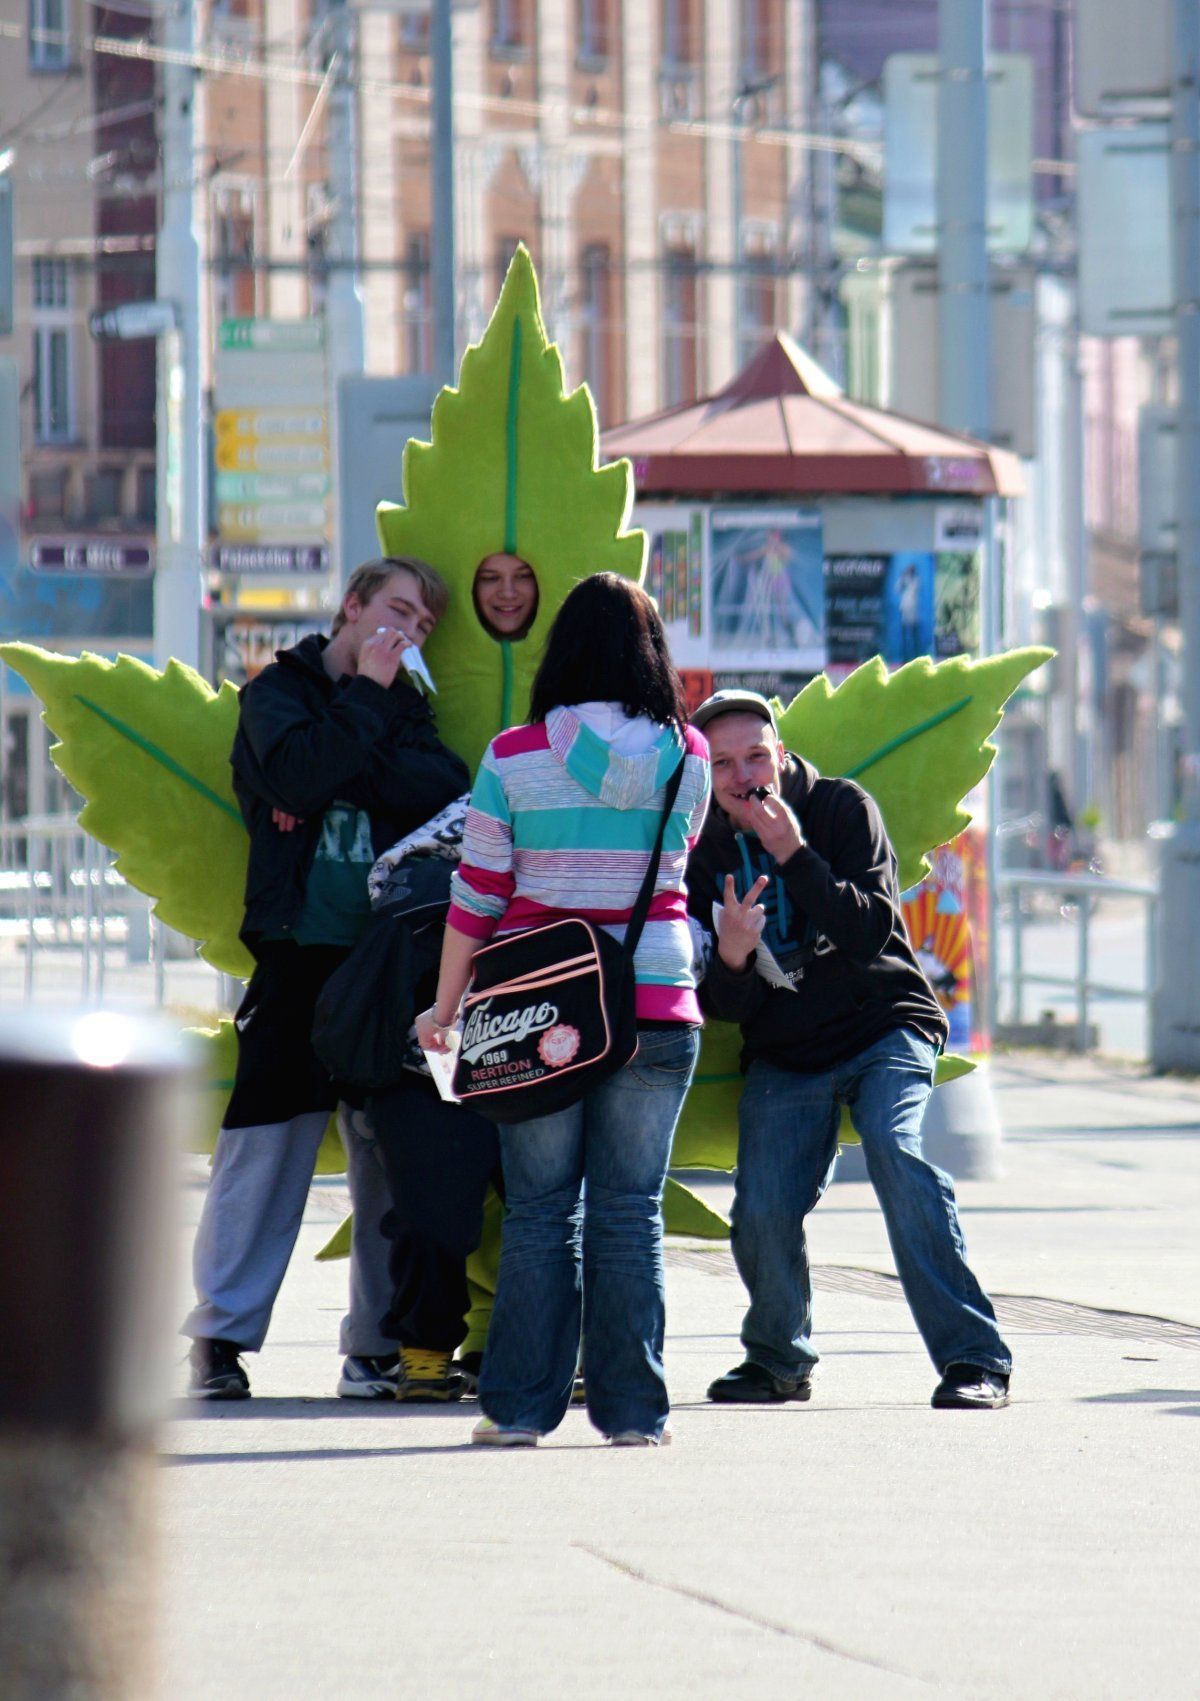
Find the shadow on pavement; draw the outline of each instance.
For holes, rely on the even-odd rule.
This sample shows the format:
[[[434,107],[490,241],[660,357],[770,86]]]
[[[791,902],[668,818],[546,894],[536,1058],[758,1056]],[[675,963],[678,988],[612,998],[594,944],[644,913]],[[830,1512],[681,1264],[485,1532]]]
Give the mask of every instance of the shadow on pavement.
[[[1187,1415],[1200,1417],[1200,1389],[1161,1389],[1147,1388],[1098,1395],[1082,1396],[1079,1403],[1113,1403],[1117,1404],[1138,1403],[1165,1405],[1171,1407],[1166,1415]],[[1178,1405],[1172,1402],[1185,1402]]]
[[[238,1401],[201,1401],[183,1397],[174,1401],[169,1415],[171,1421],[239,1421],[291,1419],[322,1420],[394,1420],[406,1417],[457,1418],[461,1421],[479,1413],[474,1402],[426,1403],[343,1399],[332,1396],[268,1396],[256,1394],[249,1399]]]

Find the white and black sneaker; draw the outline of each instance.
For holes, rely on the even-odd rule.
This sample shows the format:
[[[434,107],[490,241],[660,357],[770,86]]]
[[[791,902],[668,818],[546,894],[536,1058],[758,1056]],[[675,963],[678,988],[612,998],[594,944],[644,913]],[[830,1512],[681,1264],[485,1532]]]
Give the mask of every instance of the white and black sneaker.
[[[251,1390],[248,1375],[241,1361],[241,1349],[236,1343],[218,1338],[196,1338],[189,1352],[190,1374],[188,1392],[192,1398],[215,1400],[237,1400],[249,1398]]]
[[[399,1355],[394,1354],[382,1356],[351,1355],[345,1358],[336,1391],[340,1397],[370,1400],[396,1400],[400,1377]]]

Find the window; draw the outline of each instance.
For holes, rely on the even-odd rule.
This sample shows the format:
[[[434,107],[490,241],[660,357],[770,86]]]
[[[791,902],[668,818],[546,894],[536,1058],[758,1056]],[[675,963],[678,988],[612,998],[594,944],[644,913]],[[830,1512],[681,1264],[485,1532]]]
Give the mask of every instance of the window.
[[[772,78],[779,74],[781,61],[782,7],[781,0],[741,0],[741,34],[740,53],[743,82],[752,83]]]
[[[611,371],[611,255],[607,245],[593,244],[585,248],[581,257],[580,327],[582,370],[592,392],[602,429],[611,422],[611,410],[613,402]]]
[[[403,307],[406,354],[406,371],[410,374],[427,374],[433,371],[433,326],[430,237],[428,232],[416,232],[407,238],[403,265],[404,285]]]
[[[408,10],[401,11],[399,15],[399,35],[400,45],[403,50],[420,54],[429,53],[431,45],[431,12],[427,9],[418,11]]]
[[[612,9],[617,0],[576,0],[576,60],[581,67],[598,68],[605,64],[613,51]]]
[[[522,56],[532,46],[531,0],[492,0],[491,11],[491,32],[490,47],[492,52]]]
[[[696,10],[697,0],[662,0],[662,31],[661,54],[664,69],[694,66],[697,54]]]
[[[255,244],[255,226],[253,204],[245,194],[239,194],[234,201],[219,200],[215,206],[214,223],[215,276],[214,293],[218,319],[254,316],[256,309]]]
[[[70,46],[68,26],[67,0],[29,0],[29,65],[32,70],[51,71],[67,69],[70,65]]]
[[[74,438],[74,414],[73,329],[70,306],[70,276],[65,260],[42,258],[33,261],[33,399],[35,440],[43,444],[66,443]]]
[[[663,278],[662,347],[662,380],[663,404],[667,407],[696,400],[699,392],[698,356],[699,352],[698,320],[698,268],[694,250],[677,247],[667,251]]]
[[[746,364],[775,333],[777,313],[777,265],[774,255],[760,244],[743,248],[738,275],[738,366]]]
[[[505,280],[509,266],[521,239],[515,236],[501,236],[496,239],[494,254],[494,294],[498,296]]]

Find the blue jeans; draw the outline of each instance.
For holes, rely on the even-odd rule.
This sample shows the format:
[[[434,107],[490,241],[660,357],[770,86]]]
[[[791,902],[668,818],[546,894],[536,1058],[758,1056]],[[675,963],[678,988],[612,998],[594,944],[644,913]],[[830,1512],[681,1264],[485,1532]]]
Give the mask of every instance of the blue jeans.
[[[920,1126],[933,1081],[935,1046],[911,1029],[899,1029],[827,1073],[800,1075],[757,1060],[751,1065],[739,1109],[739,1141],[732,1238],[734,1256],[751,1300],[741,1334],[747,1358],[784,1377],[808,1371],[819,1359],[811,1344],[812,1286],[803,1224],[833,1176],[842,1104],[848,1106],[862,1141],[868,1173],[882,1210],[900,1281],[919,1331],[939,1373],[958,1361],[1008,1374],[1012,1358],[997,1329],[993,1308],[967,1265],[951,1178],[924,1159]]]
[[[603,1433],[661,1434],[669,1409],[662,1359],[665,1323],[661,1198],[676,1124],[695,1065],[700,1038],[693,1028],[641,1030],[636,1058],[573,1106],[553,1115],[499,1128],[507,1207],[497,1292],[479,1388],[480,1407],[496,1423],[546,1433],[557,1427],[568,1408],[582,1333],[586,1338],[586,1383],[589,1417]]]

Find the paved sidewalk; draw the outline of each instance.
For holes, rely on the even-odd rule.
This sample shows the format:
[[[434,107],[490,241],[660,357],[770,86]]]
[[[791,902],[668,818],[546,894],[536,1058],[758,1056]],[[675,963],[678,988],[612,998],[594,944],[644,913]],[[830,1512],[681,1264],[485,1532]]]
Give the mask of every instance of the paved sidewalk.
[[[971,1261],[993,1293],[1017,1360],[1013,1407],[999,1414],[932,1413],[927,1404],[934,1378],[896,1287],[881,1223],[866,1184],[836,1185],[814,1218],[821,1365],[811,1405],[718,1409],[703,1401],[706,1382],[736,1360],[742,1294],[726,1248],[696,1243],[669,1246],[669,1361],[677,1442],[668,1451],[613,1452],[577,1412],[535,1454],[490,1454],[466,1446],[475,1408],[360,1407],[330,1397],[346,1269],[310,1260],[341,1211],[341,1188],[318,1185],[266,1351],[251,1362],[256,1398],[238,1407],[177,1407],[164,1437],[165,1695],[172,1701],[338,1697],[739,1697],[1180,1697],[1197,1694],[1192,1639],[1200,1529],[1195,1453],[1200,1402],[1200,1260],[1194,1242],[1200,1191],[1200,1087],[1057,1059],[998,1063],[994,1074],[1008,1136],[1005,1176],[961,1188]],[[193,1224],[201,1195],[185,1195]]]

